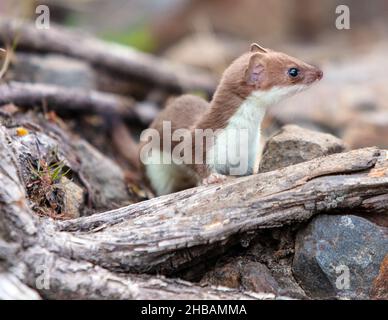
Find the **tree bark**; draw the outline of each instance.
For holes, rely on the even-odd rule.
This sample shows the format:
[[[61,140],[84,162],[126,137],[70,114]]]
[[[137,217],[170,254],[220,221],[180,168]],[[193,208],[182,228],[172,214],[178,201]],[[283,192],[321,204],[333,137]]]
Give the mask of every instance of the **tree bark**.
[[[369,212],[372,198],[374,207],[387,208],[386,198],[381,196],[388,194],[388,166],[385,152],[374,148],[367,148],[320,158],[275,171],[232,180],[222,185],[195,188],[88,217],[63,222],[42,219],[37,222],[32,219],[20,184],[10,184],[9,175],[16,182],[15,159],[7,165],[6,156],[1,162],[3,175],[0,179],[2,200],[9,204],[1,210],[7,214],[3,219],[4,228],[20,228],[26,236],[41,244],[47,251],[59,253],[64,258],[90,262],[112,271],[127,272],[161,272],[168,275],[208,259],[212,255],[218,255],[230,245],[236,243],[249,232],[262,228],[270,228],[304,221],[321,212],[331,212],[335,210],[356,210],[360,212]],[[9,148],[3,132],[3,149]],[[378,205],[378,198],[383,199]]]
[[[20,299],[25,300],[39,300],[40,298],[39,294],[35,291],[30,288],[20,281],[14,274],[8,272],[6,273],[0,273],[0,300],[16,300]]]
[[[43,84],[35,84],[15,82],[11,82],[7,84],[0,85],[0,109],[3,104],[11,103],[23,107],[34,107],[42,104],[49,109],[53,110],[62,115],[72,113],[111,115],[115,115],[122,119],[139,123],[140,122],[145,125],[151,122],[157,113],[157,109],[146,112],[142,109],[142,105],[129,98],[106,93],[69,88],[63,88],[58,86]]]
[[[0,126],[0,278],[0,299],[18,298],[29,299],[49,298],[54,299],[221,299],[275,299],[274,295],[270,294],[244,293],[225,288],[207,287],[197,286],[185,281],[154,276],[123,274],[116,274],[99,266],[93,264],[83,259],[77,260],[63,254],[68,251],[64,248],[57,251],[48,244],[59,234],[52,220],[40,218],[29,209],[29,204],[19,174],[18,163],[9,138],[4,128]],[[70,248],[67,244],[63,243],[65,247]]]
[[[79,32],[70,32],[59,27],[50,26],[50,29],[39,30],[32,25],[13,20],[2,20],[0,23],[0,41],[3,40],[7,44],[12,44],[16,41],[17,49],[30,51],[49,52],[58,53],[88,61],[92,65],[96,65],[118,75],[177,93],[193,90],[204,91],[209,94],[213,93],[215,86],[215,82],[213,78],[207,74],[196,69],[174,64],[161,58],[157,58],[145,53],[140,52],[135,49],[105,42]]]
[[[275,171],[232,180],[224,184],[195,188],[92,216],[63,222],[38,217],[31,212],[19,175],[17,159],[5,130],[0,128],[0,218],[0,268],[17,276],[20,281],[30,287],[35,288],[44,270],[49,274],[49,288],[36,289],[43,298],[139,298],[144,299],[161,298],[182,299],[199,298],[277,298],[269,295],[255,295],[216,288],[203,288],[185,282],[144,275],[122,274],[126,272],[162,272],[170,275],[186,267],[201,263],[213,255],[218,255],[230,245],[246,237],[248,233],[261,228],[269,228],[305,221],[317,213],[348,209],[369,213],[371,203],[376,207],[388,209],[386,198],[388,191],[388,164],[386,152],[375,148],[362,149],[320,158]]]
[[[116,210],[70,221],[56,223],[58,234],[49,244],[57,250],[67,244],[67,255],[77,259],[85,258],[89,261],[112,270],[140,272],[159,272],[170,274],[208,259],[210,255],[220,253],[228,245],[235,243],[248,232],[263,228],[271,228],[304,221],[321,212],[329,212],[349,209],[367,213],[371,204],[368,199],[378,200],[377,196],[388,193],[388,163],[386,159],[386,152],[371,148],[367,148],[320,158],[307,162],[270,172],[233,180],[224,184],[196,188],[157,198]],[[379,207],[387,207],[387,202],[382,198]],[[379,174],[373,174],[378,170]]]

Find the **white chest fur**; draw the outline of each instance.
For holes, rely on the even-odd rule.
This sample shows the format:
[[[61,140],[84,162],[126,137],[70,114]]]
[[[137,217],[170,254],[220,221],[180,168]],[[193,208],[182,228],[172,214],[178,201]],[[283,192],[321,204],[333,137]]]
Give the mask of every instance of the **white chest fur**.
[[[230,119],[226,128],[217,135],[213,147],[207,152],[207,162],[212,169],[220,174],[231,175],[248,175],[253,173],[257,156],[258,156],[260,141],[260,131],[261,123],[265,114],[266,109],[266,105],[262,99],[261,95],[251,94],[243,103],[236,112]]]
[[[226,128],[217,135],[214,144],[207,153],[207,163],[216,172],[227,175],[248,175],[254,173],[256,160],[259,156],[260,138],[261,134],[260,129],[267,107],[306,88],[306,86],[300,85],[283,87],[274,87],[267,91],[254,91],[241,105],[237,111],[230,119]]]

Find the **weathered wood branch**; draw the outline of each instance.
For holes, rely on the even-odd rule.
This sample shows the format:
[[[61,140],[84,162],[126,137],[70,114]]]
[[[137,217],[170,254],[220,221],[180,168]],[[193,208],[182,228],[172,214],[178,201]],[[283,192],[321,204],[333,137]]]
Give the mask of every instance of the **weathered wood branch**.
[[[0,300],[17,300],[21,299],[24,300],[36,300],[41,299],[37,292],[31,289],[22,282],[13,274],[9,272],[5,273],[0,273]]]
[[[185,299],[189,300],[196,299],[272,299],[276,297],[272,294],[257,294],[248,292],[244,293],[229,289],[218,287],[201,287],[188,282],[175,279],[168,279],[164,277],[160,277],[144,275],[117,274],[85,261],[73,261],[59,256],[42,248],[33,247],[25,252],[22,259],[29,273],[24,281],[32,287],[36,287],[36,281],[42,278],[42,270],[48,269],[48,278],[47,289],[40,289],[39,292],[43,298],[50,299],[138,299],[142,300],[159,299],[166,300],[170,299],[174,300]]]
[[[207,74],[196,69],[174,64],[161,58],[154,57],[131,48],[105,42],[79,32],[71,32],[59,27],[51,26],[50,29],[40,30],[33,25],[19,22],[14,20],[4,20],[0,21],[0,40],[12,44],[15,39],[17,40],[17,49],[59,53],[84,60],[93,65],[96,65],[114,73],[130,79],[142,82],[165,89],[169,91],[178,93],[190,90],[202,90],[208,93],[213,93],[215,86],[215,80]]]
[[[57,223],[57,232],[55,238],[49,241],[52,250],[67,250],[66,254],[74,259],[85,259],[111,270],[146,272],[162,272],[168,274],[208,259],[211,254],[219,254],[227,245],[239,240],[246,232],[305,221],[321,212],[350,209],[365,212],[365,203],[379,195],[388,194],[388,163],[386,159],[386,152],[371,148],[367,148],[320,158],[279,170],[239,179],[220,185],[201,187],[157,198],[116,210],[76,220]],[[378,174],[374,174],[377,163],[379,167]],[[386,206],[387,202],[383,201],[380,206]]]
[[[148,276],[117,274],[86,261],[75,261],[61,255],[68,250],[49,251],[47,241],[52,241],[58,232],[54,228],[52,221],[38,217],[31,212],[18,171],[17,161],[8,136],[4,128],[0,126],[0,283],[0,298],[29,299],[49,298],[54,299],[182,299],[274,299],[275,295],[267,294],[243,293],[225,288],[205,287],[194,285],[188,282],[160,277]]]
[[[88,91],[72,88],[65,88],[57,86],[44,84],[35,84],[15,82],[11,82],[7,84],[0,85],[0,106],[9,103],[24,107],[33,107],[43,104],[47,109],[56,111],[59,114],[80,113],[85,114],[116,115],[123,119],[134,121],[139,121],[144,124],[148,124],[154,117],[157,112],[156,107],[153,111],[149,109],[143,110],[141,105],[129,98],[96,91]]]
[[[33,288],[44,267],[48,268],[51,280],[49,289],[38,289],[39,295],[48,298],[199,298],[275,298],[271,296],[257,296],[214,288],[203,288],[183,282],[150,276],[125,275],[121,272],[162,272],[169,274],[209,259],[210,255],[218,255],[231,244],[260,228],[267,228],[305,221],[315,214],[349,209],[369,213],[371,203],[382,210],[387,204],[385,196],[388,192],[388,161],[386,152],[375,148],[360,149],[346,153],[332,155],[271,172],[233,180],[221,185],[195,188],[93,216],[64,222],[55,222],[47,218],[39,218],[30,211],[17,169],[17,164],[11,144],[4,129],[0,133],[0,215],[0,234],[4,240],[0,244],[0,260],[8,272],[15,274],[21,282]]]
[[[220,299],[240,300],[244,299],[276,299],[275,295],[271,294],[247,292],[239,292],[235,290],[219,287],[202,287],[186,281],[146,275],[117,274],[85,261],[75,261],[64,258],[59,255],[49,251],[38,245],[20,249],[18,256],[0,255],[1,259],[11,259],[15,265],[7,272],[0,273],[0,299],[38,299],[42,298],[49,299],[138,299],[142,300],[159,299],[165,300]]]

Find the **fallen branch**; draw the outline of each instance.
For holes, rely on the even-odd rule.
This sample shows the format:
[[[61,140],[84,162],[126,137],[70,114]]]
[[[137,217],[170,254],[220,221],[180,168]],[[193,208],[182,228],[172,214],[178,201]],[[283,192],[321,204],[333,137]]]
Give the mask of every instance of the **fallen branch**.
[[[31,287],[36,287],[36,280],[42,278],[42,270],[48,270],[48,277],[47,289],[40,289],[39,292],[44,299],[130,299],[151,300],[154,299],[170,300],[214,299],[273,299],[276,297],[272,294],[268,294],[242,293],[231,289],[212,287],[201,287],[185,281],[145,275],[134,275],[116,274],[86,261],[74,261],[60,257],[42,248],[35,247],[28,250],[22,257],[24,264],[30,273],[25,280]]]
[[[11,273],[0,273],[0,300],[16,300],[20,299],[25,300],[37,300],[40,298],[38,294],[23,283],[14,275]]]
[[[133,80],[143,82],[147,84],[163,88],[169,91],[178,93],[193,90],[197,90],[204,91],[210,94],[214,91],[215,85],[214,79],[208,75],[193,68],[184,67],[150,55],[143,53],[131,48],[105,42],[84,34],[72,32],[59,27],[50,26],[50,29],[40,30],[33,25],[13,20],[2,20],[0,23],[0,39],[11,44],[16,37],[18,50],[23,50],[58,53],[84,60],[93,65],[104,68],[111,72]]]
[[[372,148],[368,148],[341,154],[332,155],[271,172],[234,180],[219,186],[200,187],[96,215],[71,221],[54,223],[50,220],[42,220],[38,240],[49,251],[60,252],[61,256],[82,261],[86,260],[110,270],[145,272],[154,272],[159,271],[169,274],[188,266],[199,263],[210,256],[220,254],[227,246],[236,242],[248,231],[304,221],[317,213],[335,209],[356,209],[362,212],[368,211],[370,204],[369,199],[374,199],[374,206],[384,207],[388,204],[384,199],[379,206],[377,196],[388,193],[387,163],[385,159],[385,152]],[[12,222],[24,217],[25,208],[18,206],[13,208],[9,205],[9,216],[19,212]],[[0,180],[1,184],[8,187],[3,192],[12,191],[10,196],[15,197],[17,190],[12,190],[9,182]],[[28,220],[18,223],[26,229],[29,225]],[[8,174],[13,170],[5,169]],[[11,202],[14,207],[16,200]]]
[[[11,54],[5,50],[1,48],[0,49],[0,81],[4,76],[9,67],[11,60]]]
[[[0,106],[10,103],[23,107],[34,107],[42,104],[48,109],[53,110],[60,114],[78,113],[87,114],[116,115],[123,119],[148,124],[155,116],[157,109],[153,110],[149,109],[143,110],[142,105],[137,103],[132,99],[111,94],[94,91],[87,91],[78,89],[68,88],[44,84],[34,84],[15,82],[11,82],[7,84],[0,85]]]
[[[347,209],[368,213],[371,198],[375,207],[388,209],[385,196],[388,192],[388,164],[386,152],[373,148],[362,149],[320,158],[279,170],[233,180],[222,185],[195,188],[93,216],[64,222],[56,222],[47,218],[38,218],[30,211],[17,169],[17,162],[5,130],[0,128],[0,152],[2,156],[0,163],[0,228],[7,242],[0,243],[0,261],[6,261],[10,270],[28,270],[20,280],[32,288],[42,270],[41,266],[48,268],[52,282],[48,292],[41,288],[39,292],[43,297],[52,298],[100,297],[111,298],[189,298],[193,297],[244,298],[250,295],[209,288],[202,288],[178,281],[135,275],[123,276],[121,272],[162,272],[170,274],[209,259],[211,255],[220,255],[229,245],[238,241],[257,229],[275,227],[307,220],[314,215],[323,212],[340,212]]]
[[[208,259],[212,255],[218,255],[229,245],[237,242],[248,232],[263,228],[277,227],[288,224],[302,222],[321,212],[350,209],[365,212],[366,208],[365,203],[379,195],[388,194],[388,163],[385,158],[385,152],[373,148],[369,148],[329,156],[266,173],[239,179],[220,185],[200,187],[169,195],[108,212],[75,220],[57,223],[58,231],[55,238],[50,243],[52,250],[67,250],[64,254],[75,259],[85,259],[111,270],[142,272],[161,272],[169,274]],[[377,163],[380,167],[380,175],[372,173]],[[387,206],[387,202],[383,201],[380,206]]]
[[[53,229],[54,225],[51,220],[39,218],[31,212],[18,171],[17,161],[8,136],[4,127],[0,126],[0,237],[0,298],[38,299],[42,297],[54,299],[199,299],[272,299],[276,297],[272,294],[242,293],[232,289],[199,286],[183,281],[152,276],[129,275],[117,274],[83,260],[75,261],[61,255],[68,250],[50,251],[47,241],[52,241],[58,232]]]

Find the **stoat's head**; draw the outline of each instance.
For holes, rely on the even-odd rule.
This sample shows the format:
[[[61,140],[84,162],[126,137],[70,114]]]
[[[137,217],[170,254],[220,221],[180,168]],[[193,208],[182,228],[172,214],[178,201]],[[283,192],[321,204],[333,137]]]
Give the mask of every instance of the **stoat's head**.
[[[242,97],[249,97],[251,94],[263,96],[267,94],[271,95],[277,101],[307,88],[314,83],[322,78],[323,73],[320,69],[288,55],[263,48],[254,42],[249,51],[238,58],[225,70],[222,81],[223,85],[232,92]]]

